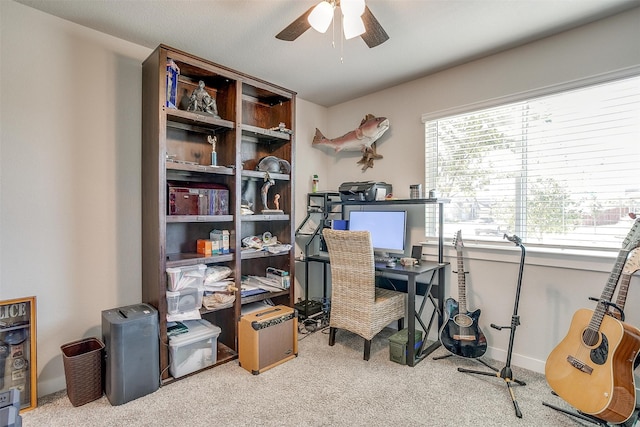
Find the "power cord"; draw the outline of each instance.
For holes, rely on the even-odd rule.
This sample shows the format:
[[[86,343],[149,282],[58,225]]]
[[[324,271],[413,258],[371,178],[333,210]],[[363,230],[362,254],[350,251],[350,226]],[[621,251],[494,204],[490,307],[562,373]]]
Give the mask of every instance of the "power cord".
[[[298,342],[305,338],[316,332],[321,331],[329,327],[329,313],[323,311],[316,315],[299,321],[298,326],[298,334],[299,332]]]

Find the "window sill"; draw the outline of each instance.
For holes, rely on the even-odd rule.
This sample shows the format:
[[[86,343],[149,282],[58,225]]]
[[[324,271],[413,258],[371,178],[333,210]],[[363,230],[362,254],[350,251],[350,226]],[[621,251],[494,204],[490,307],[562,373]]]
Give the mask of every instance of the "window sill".
[[[525,265],[534,265],[538,266],[601,272],[610,272],[617,257],[617,252],[612,250],[584,250],[572,248],[568,249],[556,248],[528,247],[525,244]],[[499,243],[494,245],[465,242],[463,252],[464,259],[474,259],[493,262],[520,263],[522,250],[511,242]],[[437,257],[438,245],[434,242],[421,242],[424,255]],[[455,260],[457,254],[455,249],[450,242],[445,242],[443,257]]]

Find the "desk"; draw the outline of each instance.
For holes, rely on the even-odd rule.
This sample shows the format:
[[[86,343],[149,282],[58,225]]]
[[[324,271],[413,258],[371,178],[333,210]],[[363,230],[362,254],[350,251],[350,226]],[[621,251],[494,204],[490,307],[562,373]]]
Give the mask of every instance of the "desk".
[[[429,262],[424,260],[417,266],[403,266],[398,262],[395,267],[387,267],[385,263],[375,263],[376,271],[386,274],[395,274],[407,277],[407,293],[408,297],[407,306],[407,322],[408,336],[407,349],[415,349],[415,323],[416,317],[422,326],[425,334],[422,347],[418,350],[418,355],[410,357],[414,352],[409,351],[407,357],[407,365],[412,367],[431,353],[441,345],[438,339],[426,348],[427,337],[432,326],[436,314],[438,319],[437,326],[439,332],[443,323],[445,292],[445,271],[446,263]],[[427,284],[427,288],[420,309],[416,312],[415,308],[416,292],[416,278],[421,275],[431,273],[431,276]],[[323,284],[326,297],[327,281],[326,267],[330,262],[328,255],[314,255],[307,257],[307,262],[318,262],[323,263]],[[428,326],[425,326],[421,319],[422,312],[428,299],[433,305],[433,310]],[[436,273],[438,277],[437,302],[435,302],[431,293]]]

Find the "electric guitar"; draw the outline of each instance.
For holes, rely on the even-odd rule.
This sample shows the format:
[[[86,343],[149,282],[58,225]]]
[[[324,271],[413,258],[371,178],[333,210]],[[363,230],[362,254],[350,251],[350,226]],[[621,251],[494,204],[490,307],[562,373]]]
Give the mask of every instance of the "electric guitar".
[[[612,297],[629,252],[640,245],[640,227],[638,218],[626,237],[611,274],[595,310],[581,309],[574,314],[567,335],[548,356],[545,366],[545,376],[549,385],[555,393],[576,409],[610,423],[620,424],[629,419],[634,412],[636,401],[633,367],[640,348],[640,330],[606,314],[610,309]]]
[[[477,324],[480,316],[481,310],[479,309],[473,312],[468,312],[466,305],[466,293],[465,274],[463,262],[462,251],[463,244],[462,240],[461,231],[459,230],[454,238],[454,243],[457,253],[457,263],[458,293],[459,303],[450,297],[445,301],[444,306],[447,320],[444,323],[440,331],[440,341],[445,348],[454,355],[470,358],[477,358],[482,356],[486,352],[487,346],[486,338]]]

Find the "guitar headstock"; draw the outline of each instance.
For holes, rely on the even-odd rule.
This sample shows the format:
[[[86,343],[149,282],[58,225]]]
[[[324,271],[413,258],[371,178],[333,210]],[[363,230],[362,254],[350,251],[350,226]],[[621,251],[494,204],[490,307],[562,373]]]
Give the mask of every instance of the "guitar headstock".
[[[634,223],[623,242],[622,247],[623,250],[631,250],[640,246],[640,217],[637,217],[634,221]]]
[[[636,271],[640,269],[640,248],[634,248],[629,254],[625,262],[624,267],[622,273],[624,274],[631,275],[635,273]]]
[[[461,251],[463,246],[464,246],[462,239],[462,234],[461,230],[458,230],[455,235],[453,239],[453,244],[457,251]]]

